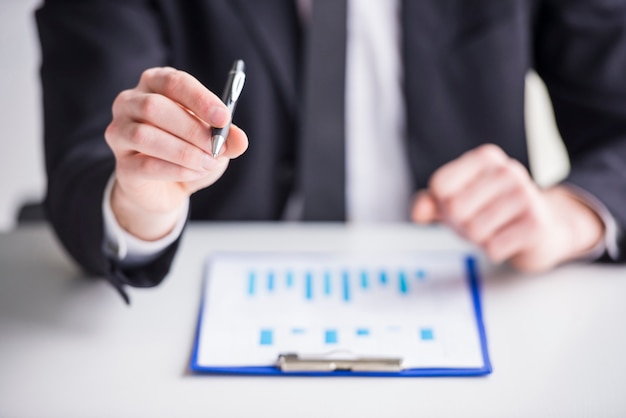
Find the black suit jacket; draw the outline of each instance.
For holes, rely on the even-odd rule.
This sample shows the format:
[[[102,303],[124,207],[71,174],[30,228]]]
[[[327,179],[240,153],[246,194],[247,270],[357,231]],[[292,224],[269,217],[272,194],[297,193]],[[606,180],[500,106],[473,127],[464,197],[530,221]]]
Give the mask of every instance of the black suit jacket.
[[[221,181],[191,197],[191,218],[221,220],[278,220],[298,174],[297,141],[302,33],[294,0],[47,0],[36,14],[42,49],[42,74],[45,114],[45,150],[48,179],[47,208],[50,219],[67,250],[88,271],[107,275],[115,285],[157,285],[166,273],[176,246],[149,267],[121,272],[106,256],[101,247],[103,231],[101,205],[104,186],[114,167],[114,159],[102,136],[111,118],[110,106],[119,91],[135,86],[143,69],[166,64],[191,73],[213,91],[220,92],[228,69],[236,57],[246,61],[248,80],[234,119],[249,135],[251,145],[243,157],[233,161]],[[626,0],[404,0],[401,18],[408,136],[405,141],[415,189],[424,187],[433,170],[469,149],[488,142],[500,145],[509,155],[528,165],[524,126],[524,85],[526,72],[534,68],[547,84],[555,109],[557,122],[571,159],[571,173],[566,180],[590,192],[608,207],[623,229],[626,224]],[[621,241],[622,254],[626,253],[626,244]]]

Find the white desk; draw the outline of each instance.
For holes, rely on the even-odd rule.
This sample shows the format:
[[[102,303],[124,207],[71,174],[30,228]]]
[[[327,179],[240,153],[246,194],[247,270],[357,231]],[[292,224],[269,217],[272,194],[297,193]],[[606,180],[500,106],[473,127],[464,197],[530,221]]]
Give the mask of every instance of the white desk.
[[[485,378],[282,378],[206,376],[191,375],[187,370],[196,326],[204,257],[214,250],[330,250],[457,248],[465,246],[444,230],[397,226],[358,228],[354,227],[240,224],[227,226],[196,224],[188,230],[170,275],[158,289],[131,289],[132,307],[127,307],[111,286],[100,280],[85,280],[61,250],[47,227],[35,226],[0,236],[0,417],[174,417],[213,416],[322,417],[461,416],[465,417],[626,416],[626,267],[570,265],[545,275],[525,276],[483,265],[483,305],[493,373]]]

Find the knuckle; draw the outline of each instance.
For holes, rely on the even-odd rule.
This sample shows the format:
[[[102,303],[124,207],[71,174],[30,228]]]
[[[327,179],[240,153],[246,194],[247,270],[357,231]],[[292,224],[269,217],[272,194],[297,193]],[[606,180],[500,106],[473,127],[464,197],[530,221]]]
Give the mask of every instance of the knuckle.
[[[105,140],[110,147],[114,143],[114,139],[117,135],[118,129],[117,122],[113,119],[106,128],[104,134]]]
[[[177,160],[181,166],[188,167],[192,167],[196,164],[193,163],[197,160],[196,155],[193,147],[181,141],[182,145],[178,147],[177,154]]]
[[[204,90],[199,90],[193,92],[191,96],[191,102],[193,103],[194,109],[198,112],[198,116],[203,119],[207,119],[211,108],[214,104],[213,100],[208,99]]]
[[[149,140],[149,133],[147,127],[143,124],[136,123],[131,126],[128,139],[136,148],[143,148]]]
[[[543,221],[541,217],[537,212],[533,211],[529,211],[524,222],[528,232],[528,235],[531,236],[535,233],[542,230],[543,225]]]
[[[124,155],[125,148],[122,143],[123,139],[122,129],[118,121],[113,120],[106,128],[104,134],[105,142],[113,153],[116,158],[117,159]]]
[[[503,165],[499,168],[498,175],[504,178],[510,186],[510,189],[519,191],[525,194],[529,192],[531,188],[529,186],[532,182],[530,175],[524,166],[516,160],[510,159],[507,163]]]
[[[512,175],[520,180],[526,181],[530,181],[530,174],[524,165],[517,160],[511,159],[511,163],[508,165]]]
[[[149,175],[157,171],[156,164],[156,160],[152,158],[141,158],[139,161],[138,167],[140,172],[144,173]]]
[[[520,179],[519,172],[514,165],[509,163],[504,165],[500,167],[497,174],[505,179],[514,185],[518,185],[520,183]]]
[[[521,199],[519,204],[525,208],[532,207],[534,202],[536,201],[536,197],[533,189],[524,185],[518,185],[517,191]]]
[[[144,97],[141,102],[140,107],[140,111],[144,118],[144,119],[152,121],[157,120],[160,107],[161,107],[161,102],[158,95],[150,94]]]
[[[475,149],[475,151],[479,158],[490,163],[495,164],[503,164],[508,157],[500,147],[494,144],[484,144]]]
[[[140,83],[144,83],[155,77],[156,75],[161,69],[157,67],[152,67],[154,68],[149,68],[143,71],[140,77]]]
[[[536,206],[537,200],[537,195],[536,190],[534,184],[529,181],[520,181],[518,180],[511,188],[513,192],[513,195],[517,197],[518,205],[526,207],[524,208]]]
[[[438,200],[442,200],[446,198],[447,193],[445,192],[446,188],[447,179],[446,178],[446,167],[444,166],[435,172],[430,178],[428,182],[428,188],[433,197]]]
[[[184,77],[182,72],[173,69],[167,71],[163,76],[163,81],[162,88],[164,93],[168,96],[173,95],[179,88],[182,82]]]
[[[205,131],[204,127],[198,121],[194,121],[189,124],[187,130],[186,134],[188,139],[194,141],[198,141],[208,136],[208,135]]]
[[[119,115],[125,103],[129,101],[133,94],[132,90],[124,90],[119,92],[115,98],[112,104],[112,112],[114,116]]]
[[[134,95],[135,91],[132,89],[126,89],[124,90],[123,90],[118,94],[117,99],[122,102],[129,101]]]
[[[435,195],[437,195],[440,188],[441,180],[441,178],[440,171],[436,171],[430,178],[428,182],[428,189]]]

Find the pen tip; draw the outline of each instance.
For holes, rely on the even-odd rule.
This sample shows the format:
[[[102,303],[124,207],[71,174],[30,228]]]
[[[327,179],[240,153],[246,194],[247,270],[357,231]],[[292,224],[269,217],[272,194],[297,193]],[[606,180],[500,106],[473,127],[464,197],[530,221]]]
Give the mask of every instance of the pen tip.
[[[225,139],[223,135],[214,135],[212,138],[213,143],[212,146],[212,154],[213,158],[217,158],[225,142]]]

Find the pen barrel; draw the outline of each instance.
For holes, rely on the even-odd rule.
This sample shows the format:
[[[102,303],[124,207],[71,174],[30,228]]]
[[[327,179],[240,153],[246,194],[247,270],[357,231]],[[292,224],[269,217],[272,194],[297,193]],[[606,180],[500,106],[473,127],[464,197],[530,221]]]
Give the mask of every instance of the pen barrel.
[[[226,124],[221,128],[213,128],[213,136],[220,135],[227,139],[229,133],[230,127],[237,102],[236,100],[232,100],[232,95],[231,93],[233,80],[235,76],[235,72],[231,71],[228,78],[225,89],[222,96],[222,100],[229,110],[230,112],[230,118]]]
[[[242,60],[236,61],[228,75],[225,87],[221,99],[228,108],[231,114],[231,122],[238,100],[243,88],[245,81],[244,65]]]
[[[231,94],[234,80],[235,76],[235,71],[231,70],[228,75],[228,77],[222,94],[221,99],[228,107],[230,105],[228,104],[233,102]]]
[[[228,136],[233,117],[234,112],[245,81],[245,74],[244,70],[245,66],[242,60],[237,60],[229,73],[221,99],[230,111],[230,118],[222,128],[212,128],[213,150],[214,157],[217,156],[225,140]]]

